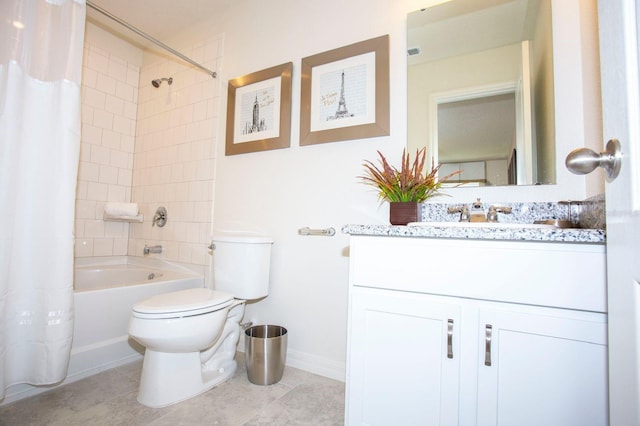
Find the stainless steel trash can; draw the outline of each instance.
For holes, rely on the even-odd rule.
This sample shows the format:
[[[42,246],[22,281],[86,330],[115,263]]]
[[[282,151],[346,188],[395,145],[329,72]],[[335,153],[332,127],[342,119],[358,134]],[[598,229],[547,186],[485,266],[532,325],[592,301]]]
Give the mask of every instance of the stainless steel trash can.
[[[276,383],[282,379],[286,360],[287,338],[287,331],[284,327],[273,325],[260,325],[253,326],[245,330],[245,361],[248,378],[250,382],[259,385],[268,385]]]

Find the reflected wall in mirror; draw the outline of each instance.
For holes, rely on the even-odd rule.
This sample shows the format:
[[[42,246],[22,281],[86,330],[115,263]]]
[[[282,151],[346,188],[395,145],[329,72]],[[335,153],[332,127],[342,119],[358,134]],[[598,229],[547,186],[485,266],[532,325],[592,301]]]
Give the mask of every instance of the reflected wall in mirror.
[[[434,161],[442,164],[441,173],[446,175],[452,171],[461,170],[457,184],[480,186],[550,184],[555,183],[555,135],[553,85],[553,62],[550,0],[452,0],[442,4],[411,13],[408,18],[408,152],[427,146]]]

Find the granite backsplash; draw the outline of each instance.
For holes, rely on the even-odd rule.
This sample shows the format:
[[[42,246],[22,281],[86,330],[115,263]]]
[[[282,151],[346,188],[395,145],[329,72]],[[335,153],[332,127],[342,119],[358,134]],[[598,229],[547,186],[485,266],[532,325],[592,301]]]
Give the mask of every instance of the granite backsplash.
[[[490,203],[481,203],[486,213],[490,206],[512,207],[511,213],[498,213],[498,222],[509,223],[532,223],[537,220],[553,219],[570,220],[584,229],[605,229],[605,200],[604,193],[581,201],[542,202]],[[459,220],[459,213],[448,213],[448,207],[458,207],[465,204],[471,209],[471,203],[424,203],[422,210],[422,222],[454,222]]]

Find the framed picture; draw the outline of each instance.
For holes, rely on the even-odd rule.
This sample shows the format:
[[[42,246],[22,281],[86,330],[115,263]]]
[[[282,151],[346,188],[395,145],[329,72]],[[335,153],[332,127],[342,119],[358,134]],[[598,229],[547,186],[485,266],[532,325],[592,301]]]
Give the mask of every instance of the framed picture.
[[[300,145],[307,145],[389,135],[389,36],[386,35],[315,55],[302,59]]]
[[[231,155],[290,147],[291,107],[291,88],[292,62],[284,64],[243,76],[229,81],[228,86],[227,118],[226,133],[226,144],[225,155]]]

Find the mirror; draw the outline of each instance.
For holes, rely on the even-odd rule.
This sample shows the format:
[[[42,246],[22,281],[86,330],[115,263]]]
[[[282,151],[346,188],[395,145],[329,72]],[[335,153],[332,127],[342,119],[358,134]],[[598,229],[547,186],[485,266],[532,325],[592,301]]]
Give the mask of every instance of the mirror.
[[[454,185],[481,186],[551,184],[556,182],[555,163],[555,139],[551,10],[550,0],[454,0],[408,14],[407,33],[408,65],[408,151],[412,152],[425,146],[436,163],[441,163],[440,176],[457,170],[462,171],[455,178]]]

